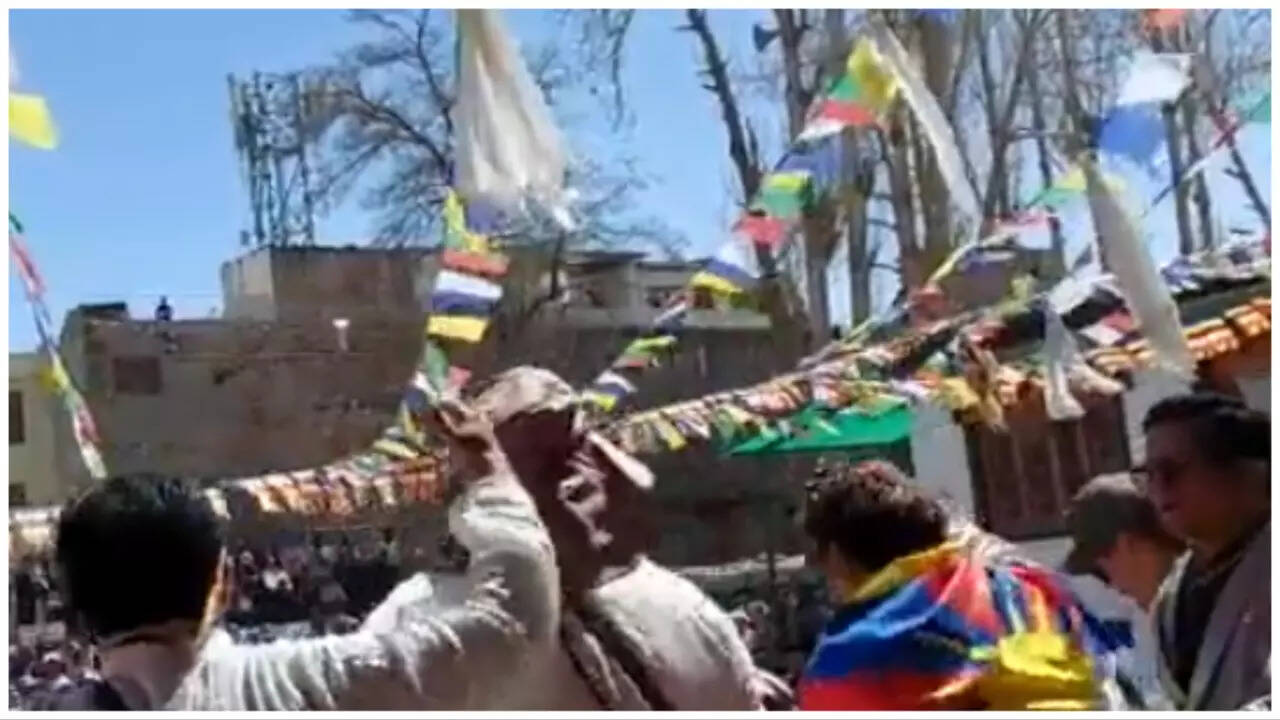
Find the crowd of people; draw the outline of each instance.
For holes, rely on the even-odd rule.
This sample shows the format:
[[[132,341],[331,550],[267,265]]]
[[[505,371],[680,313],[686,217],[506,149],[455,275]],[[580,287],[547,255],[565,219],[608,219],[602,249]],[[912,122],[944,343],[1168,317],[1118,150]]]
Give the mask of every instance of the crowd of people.
[[[1159,688],[1140,687],[1121,658],[1124,644],[1071,590],[1062,571],[1024,560],[1016,549],[949,512],[891,464],[875,461],[825,468],[805,486],[803,513],[809,563],[826,580],[823,594],[799,591],[775,608],[754,599],[731,611],[645,554],[654,478],[646,466],[583,425],[572,387],[547,371],[521,367],[501,374],[473,398],[444,400],[421,420],[448,448],[450,478],[460,488],[449,509],[449,531],[468,553],[458,572],[414,572],[397,584],[386,570],[358,601],[342,588],[351,621],[327,634],[260,645],[236,642],[224,628],[235,612],[300,604],[337,609],[338,572],[292,573],[280,558],[229,551],[220,522],[199,494],[177,479],[114,477],[74,501],[60,517],[54,555],[69,607],[93,639],[101,669],[45,699],[49,709],[290,710],[614,710],[1211,709],[1270,708],[1269,419],[1226,397],[1198,395],[1166,399],[1148,413],[1146,461],[1123,481],[1099,479],[1080,492],[1070,520],[1075,544],[1065,570],[1093,574],[1150,609],[1157,626]],[[761,667],[762,648],[791,646],[805,659],[793,677]],[[795,631],[787,643],[769,637],[781,615]]]

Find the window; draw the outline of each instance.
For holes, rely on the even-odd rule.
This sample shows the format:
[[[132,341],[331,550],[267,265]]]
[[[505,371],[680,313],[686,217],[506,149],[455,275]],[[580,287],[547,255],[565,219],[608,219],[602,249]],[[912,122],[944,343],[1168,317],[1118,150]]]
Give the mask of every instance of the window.
[[[1006,408],[1007,434],[981,426],[966,426],[966,438],[978,522],[986,529],[1011,540],[1023,540],[1065,533],[1064,515],[1071,499],[1080,486],[1099,474],[1127,470],[1130,462],[1122,407],[1117,397],[1087,407],[1086,416],[1079,421],[1051,422],[1037,404],[1016,408]]]
[[[24,485],[19,483],[11,483],[9,486],[9,506],[23,506],[27,503]]]
[[[160,393],[162,384],[159,359],[155,357],[143,356],[117,357],[112,359],[112,368],[115,392],[122,394],[139,395],[156,395]]]
[[[19,445],[25,443],[25,419],[22,392],[11,390],[9,394],[10,416],[10,445]]]

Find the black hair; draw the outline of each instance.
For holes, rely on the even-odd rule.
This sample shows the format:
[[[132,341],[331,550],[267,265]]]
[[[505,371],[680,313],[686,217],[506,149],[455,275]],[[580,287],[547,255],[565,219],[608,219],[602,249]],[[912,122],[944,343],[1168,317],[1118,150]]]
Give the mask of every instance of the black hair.
[[[1202,456],[1212,462],[1229,464],[1240,461],[1255,461],[1270,462],[1270,420],[1267,414],[1248,408],[1241,399],[1219,394],[1202,392],[1168,397],[1156,403],[1146,414],[1143,424],[1144,431],[1149,431],[1156,426],[1172,424],[1187,424],[1191,426],[1190,436]]]
[[[58,571],[66,588],[68,605],[85,630],[100,638],[171,620],[200,621],[224,547],[223,529],[211,505],[193,486],[181,480],[145,475],[114,477],[88,491],[65,507],[58,522],[55,554]]]
[[[847,559],[855,562],[869,573],[879,570],[894,560],[938,545],[946,539],[948,519],[941,505],[918,489],[895,467],[883,461],[868,461],[858,464],[818,470],[814,481],[809,483],[804,516],[804,530],[816,543],[820,553],[833,546]]]

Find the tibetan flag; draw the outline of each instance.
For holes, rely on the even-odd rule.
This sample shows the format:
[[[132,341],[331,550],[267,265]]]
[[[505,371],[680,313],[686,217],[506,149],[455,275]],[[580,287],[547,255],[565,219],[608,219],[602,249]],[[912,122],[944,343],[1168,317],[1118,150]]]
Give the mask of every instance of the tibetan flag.
[[[951,542],[893,561],[867,580],[820,634],[799,686],[799,710],[969,710],[1094,709],[1099,695],[1096,659],[1119,650],[1055,574],[1011,560],[991,560],[960,542]]]
[[[782,241],[786,233],[787,225],[783,220],[752,213],[745,215],[736,222],[732,229],[750,238],[755,245],[771,248],[778,246]]]
[[[770,173],[763,180],[761,190],[751,208],[754,211],[762,212],[769,216],[790,220],[798,219],[812,203],[812,189],[809,173],[800,171]]]
[[[755,287],[759,274],[758,267],[753,250],[745,243],[735,239],[728,240],[698,273],[694,275],[690,282],[690,286],[705,288],[722,294],[735,295]]]
[[[9,92],[9,123],[11,136],[31,146],[45,150],[54,150],[58,144],[58,136],[45,99],[37,95]]]

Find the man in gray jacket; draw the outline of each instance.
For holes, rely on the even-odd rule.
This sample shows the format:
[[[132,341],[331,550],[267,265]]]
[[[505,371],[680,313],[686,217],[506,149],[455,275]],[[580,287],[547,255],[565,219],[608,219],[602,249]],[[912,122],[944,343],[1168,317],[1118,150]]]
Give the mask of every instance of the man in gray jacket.
[[[1156,404],[1145,417],[1147,460],[1141,471],[1163,526],[1191,548],[1179,558],[1157,593],[1154,613],[1160,658],[1161,683],[1178,708],[1194,710],[1231,710],[1269,706],[1270,684],[1270,419],[1234,398],[1205,394],[1170,397]]]
[[[475,399],[474,405],[494,421],[498,438],[518,477],[534,498],[555,546],[564,598],[559,651],[542,670],[541,679],[531,679],[527,699],[517,707],[564,710],[760,710],[765,693],[778,690],[754,665],[749,651],[726,612],[694,584],[645,557],[653,515],[653,475],[646,466],[601,435],[585,428],[574,390],[551,371],[522,366],[498,375]]]
[[[434,419],[450,448],[450,459],[463,490],[450,509],[450,531],[470,550],[472,561],[467,574],[454,580],[447,603],[429,592],[412,595],[425,612],[405,613],[382,629],[363,628],[353,634],[239,647],[215,624],[225,604],[228,587],[226,552],[219,523],[201,495],[177,481],[118,477],[93,489],[67,507],[59,523],[56,555],[73,611],[95,637],[102,657],[103,692],[78,707],[66,702],[55,709],[72,710],[106,706],[134,710],[462,710],[492,706],[492,698],[510,697],[529,672],[545,663],[559,619],[558,575],[549,538],[530,498],[514,478],[486,421],[460,405],[446,402]]]

